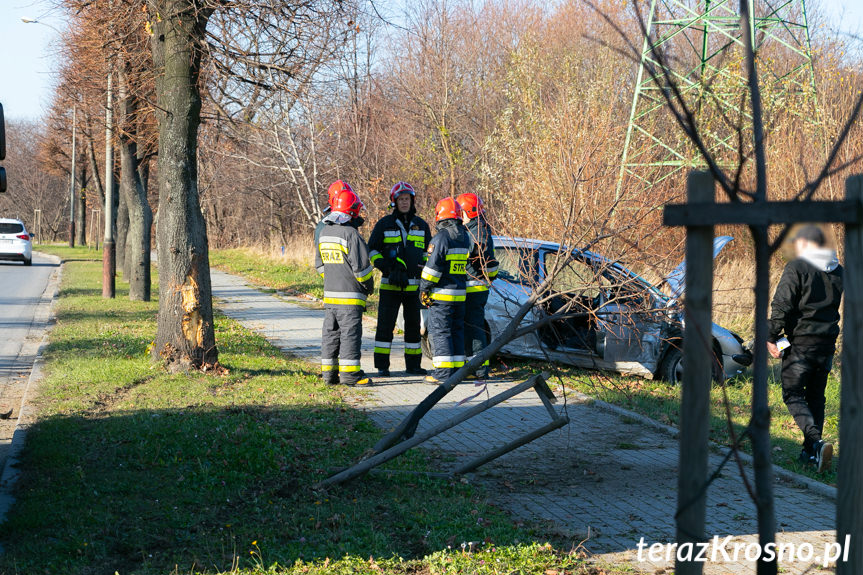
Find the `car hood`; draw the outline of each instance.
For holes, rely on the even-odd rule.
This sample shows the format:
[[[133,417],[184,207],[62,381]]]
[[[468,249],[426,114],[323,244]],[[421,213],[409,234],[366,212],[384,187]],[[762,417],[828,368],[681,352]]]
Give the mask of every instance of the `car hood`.
[[[665,279],[663,283],[667,284],[670,289],[672,299],[677,299],[684,293],[685,285],[686,263],[685,258]],[[727,244],[735,238],[728,236],[719,236],[714,238],[713,247],[713,258],[715,259]]]

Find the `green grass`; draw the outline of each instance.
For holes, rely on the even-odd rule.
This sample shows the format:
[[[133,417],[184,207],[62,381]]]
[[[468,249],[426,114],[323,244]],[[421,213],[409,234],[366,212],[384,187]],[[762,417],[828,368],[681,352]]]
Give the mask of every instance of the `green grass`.
[[[219,572],[241,573],[543,573],[546,569],[589,574],[581,559],[532,542],[545,540],[534,528],[520,526],[488,503],[481,490],[469,484],[400,473],[370,475],[341,487],[317,491],[311,486],[335,468],[356,460],[381,434],[366,416],[348,405],[345,389],[320,385],[314,365],[283,356],[260,336],[221,316],[216,318],[217,340],[226,375],[170,374],[153,364],[147,351],[155,332],[157,302],[129,302],[126,285],[118,281],[116,300],[101,298],[101,265],[83,249],[41,248],[66,258],[56,324],[45,354],[45,375],[37,402],[38,420],[30,429],[21,462],[16,502],[0,532],[5,553],[0,558],[1,573],[128,574]],[[390,463],[391,468],[418,471],[433,468],[432,453],[421,450]],[[481,542],[463,550],[462,542]]]
[[[320,299],[323,297],[323,281],[311,265],[269,256],[246,249],[238,248],[234,249],[210,249],[210,264],[215,268],[239,275],[258,285],[264,286],[293,295],[308,294]]]
[[[563,384],[597,399],[626,408],[666,424],[678,426],[680,416],[680,388],[664,382],[557,366],[552,372]],[[771,379],[768,392],[771,411],[771,424],[772,458],[773,464],[829,484],[835,484],[838,459],[834,456],[832,472],[819,474],[809,467],[801,465],[797,460],[802,440],[802,434],[782,401],[781,387],[778,381]],[[722,445],[731,445],[733,441],[726,414],[725,391],[735,436],[739,436],[748,424],[751,410],[752,382],[750,377],[739,377],[725,382],[724,386],[714,385],[711,392],[711,411],[710,440]],[[826,389],[827,400],[824,437],[835,444],[838,438],[839,389],[838,368],[834,367]],[[548,365],[534,362],[509,362],[508,370],[514,375],[519,372],[530,373],[548,370]],[[743,450],[751,455],[751,443],[744,439]]]
[[[295,296],[310,295],[319,299],[323,298],[323,281],[311,265],[264,254],[250,249],[237,248],[233,249],[210,249],[210,259],[212,267],[243,277],[252,284]],[[377,288],[380,281],[380,274],[375,272],[375,292],[368,298],[366,312],[370,315],[376,315],[378,296]]]

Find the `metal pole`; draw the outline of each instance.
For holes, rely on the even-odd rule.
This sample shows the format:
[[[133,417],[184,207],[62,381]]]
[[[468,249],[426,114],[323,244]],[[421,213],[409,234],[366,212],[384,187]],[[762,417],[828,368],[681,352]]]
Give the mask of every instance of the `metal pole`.
[[[106,143],[105,162],[105,229],[103,245],[103,298],[115,298],[115,274],[116,270],[115,247],[113,229],[114,213],[113,151],[112,138],[112,125],[113,121],[112,108],[112,75],[109,70],[107,81],[106,129],[105,134]]]
[[[73,108],[72,133],[72,152],[71,163],[70,186],[70,212],[69,235],[69,247],[75,247],[75,199],[76,177],[76,112],[77,108],[75,105]]]

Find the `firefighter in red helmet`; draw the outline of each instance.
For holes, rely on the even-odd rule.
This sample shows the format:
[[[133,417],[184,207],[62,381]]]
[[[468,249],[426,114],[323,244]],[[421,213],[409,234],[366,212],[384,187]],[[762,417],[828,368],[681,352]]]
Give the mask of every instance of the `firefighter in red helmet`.
[[[473,193],[465,193],[458,196],[457,200],[462,209],[463,221],[468,231],[472,246],[467,266],[465,320],[465,353],[467,362],[489,344],[485,325],[485,307],[488,300],[490,285],[498,273],[498,263],[495,257],[495,249],[491,231],[484,215],[484,205],[478,195]],[[487,359],[475,374],[478,379],[488,378],[489,364]]]
[[[338,194],[343,191],[353,191],[352,187],[347,183],[342,180],[337,180],[329,186],[327,193],[328,195],[328,205],[323,211],[324,218],[332,211],[333,203]],[[314,234],[314,240],[316,248],[317,249],[318,242],[321,231],[325,225],[323,217],[316,226]]]
[[[428,326],[433,354],[434,373],[425,379],[430,383],[441,383],[464,365],[464,324],[466,289],[466,268],[470,250],[470,239],[462,222],[461,207],[453,197],[446,197],[437,203],[435,214],[437,232],[428,248],[428,259],[422,271],[420,287],[421,301],[429,307]]]
[[[413,375],[424,375],[428,373],[421,367],[419,282],[420,274],[425,263],[426,249],[431,240],[431,232],[427,223],[415,214],[415,191],[411,185],[405,182],[397,182],[390,191],[390,204],[394,211],[379,220],[373,229],[369,241],[371,262],[382,272],[379,296],[378,317],[374,346],[374,363],[379,375],[384,378],[390,375],[390,354],[395,326],[399,309],[403,309],[406,372]]]
[[[373,268],[369,259],[369,249],[358,231],[364,219],[359,215],[364,205],[351,189],[341,189],[332,200],[332,211],[324,218],[316,252],[316,269],[324,279],[324,300],[325,316],[322,334],[321,356],[322,376],[327,384],[369,385],[373,382],[366,376],[361,367],[362,318],[367,298],[373,291]]]

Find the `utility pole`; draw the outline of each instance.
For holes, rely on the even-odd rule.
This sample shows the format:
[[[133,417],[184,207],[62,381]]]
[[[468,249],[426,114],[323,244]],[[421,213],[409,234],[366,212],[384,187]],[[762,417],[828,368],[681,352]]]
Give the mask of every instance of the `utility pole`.
[[[112,104],[112,75],[109,68],[107,83],[106,131],[105,174],[105,228],[103,246],[103,298],[115,298],[115,290],[116,256],[113,225],[114,221],[113,147],[112,142],[112,125],[113,121]]]
[[[75,247],[75,205],[76,173],[76,112],[77,108],[75,105],[73,108],[72,133],[72,152],[71,163],[70,186],[70,213],[69,236],[69,247]]]

